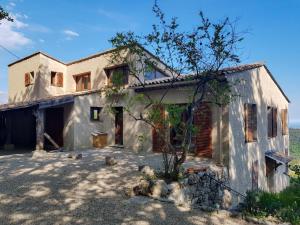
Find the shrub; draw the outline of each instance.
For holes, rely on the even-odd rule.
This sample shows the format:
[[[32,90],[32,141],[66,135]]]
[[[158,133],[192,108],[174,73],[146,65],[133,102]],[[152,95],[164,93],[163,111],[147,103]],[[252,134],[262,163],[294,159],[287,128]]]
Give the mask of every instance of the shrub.
[[[243,205],[243,209],[244,213],[252,215],[258,217],[264,217],[270,215],[275,216],[280,219],[284,221],[289,222],[293,224],[300,224],[300,185],[294,184],[279,193],[271,193],[259,190],[255,191],[248,191],[246,198]]]

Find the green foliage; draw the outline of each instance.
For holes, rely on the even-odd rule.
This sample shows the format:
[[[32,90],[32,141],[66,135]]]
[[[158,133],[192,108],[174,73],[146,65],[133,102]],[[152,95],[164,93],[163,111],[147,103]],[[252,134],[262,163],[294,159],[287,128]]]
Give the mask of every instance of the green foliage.
[[[290,146],[290,152],[291,156],[295,158],[297,161],[297,159],[300,160],[300,129],[289,129]]]
[[[0,5],[0,21],[3,20],[7,20],[11,22],[13,22],[13,19],[10,17],[8,12],[6,12]]]
[[[300,224],[300,185],[291,185],[291,186],[286,188],[286,189],[279,193],[271,193],[259,190],[257,191],[248,191],[243,207],[243,211],[248,214],[258,217],[264,217],[270,215],[275,216],[284,221],[290,222],[293,224]]]

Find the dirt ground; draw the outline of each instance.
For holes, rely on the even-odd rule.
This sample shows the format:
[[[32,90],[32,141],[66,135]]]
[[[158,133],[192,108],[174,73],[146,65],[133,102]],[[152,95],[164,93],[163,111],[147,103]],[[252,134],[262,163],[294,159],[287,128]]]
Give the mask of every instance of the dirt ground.
[[[182,224],[186,225],[201,224],[235,224],[242,225],[248,223],[243,220],[229,217],[226,213],[205,213],[198,210],[190,210],[173,205],[141,197],[128,198],[124,194],[124,187],[129,187],[135,184],[138,178],[138,165],[157,163],[161,155],[151,155],[146,156],[129,153],[125,150],[116,149],[82,150],[83,158],[79,160],[67,158],[68,153],[48,153],[46,157],[33,159],[30,153],[24,153],[11,155],[7,154],[0,156],[0,224],[23,224],[27,225],[37,224],[41,225],[46,224],[102,224],[106,225],[125,224],[137,224],[142,225],[157,224],[161,225]],[[110,167],[105,166],[104,160],[107,155],[116,157],[118,161],[117,165]]]

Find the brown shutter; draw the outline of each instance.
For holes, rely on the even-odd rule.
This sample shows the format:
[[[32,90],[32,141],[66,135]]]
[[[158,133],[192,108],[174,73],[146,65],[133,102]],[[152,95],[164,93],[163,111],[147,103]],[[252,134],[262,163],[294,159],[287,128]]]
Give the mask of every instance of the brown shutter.
[[[88,78],[88,90],[91,90],[91,75],[89,73]]]
[[[272,114],[272,108],[270,107],[267,108],[268,125],[268,137],[272,137],[273,135],[272,128],[273,124],[272,119],[273,115]]]
[[[29,86],[30,84],[30,73],[25,73],[24,79],[25,81],[25,86]]]
[[[257,108],[256,104],[252,104],[252,115],[251,113],[252,117],[251,119],[252,125],[252,131],[253,137],[253,141],[255,140],[256,142],[257,138]]]
[[[195,152],[197,156],[204,157],[212,158],[212,126],[213,128],[212,121],[212,113],[210,105],[206,103],[203,103],[197,107],[194,112],[194,118],[193,122],[196,129],[195,136],[194,140],[193,141],[195,145]]]
[[[57,72],[56,75],[56,86],[61,87],[63,87],[63,73],[59,72]]]
[[[287,110],[288,109],[282,109],[281,115],[282,127],[282,134],[285,135],[288,133],[287,118],[287,113],[288,115]]]
[[[248,104],[244,104],[244,115],[245,131],[245,142],[249,142],[249,119]]]
[[[244,105],[245,121],[245,141],[248,142],[252,142],[253,140],[254,135],[253,132],[253,125],[252,116],[253,118],[252,111],[252,105],[250,104],[246,104]]]
[[[272,134],[274,134],[271,136],[276,137],[277,135],[277,108],[273,108],[273,122],[272,120],[273,124],[273,130]]]

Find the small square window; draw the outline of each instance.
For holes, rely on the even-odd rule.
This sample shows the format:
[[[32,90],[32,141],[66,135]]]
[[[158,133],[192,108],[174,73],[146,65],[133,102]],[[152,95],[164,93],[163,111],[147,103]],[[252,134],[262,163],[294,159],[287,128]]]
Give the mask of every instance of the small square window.
[[[90,117],[91,121],[100,121],[100,117],[101,107],[91,107],[90,110]]]

